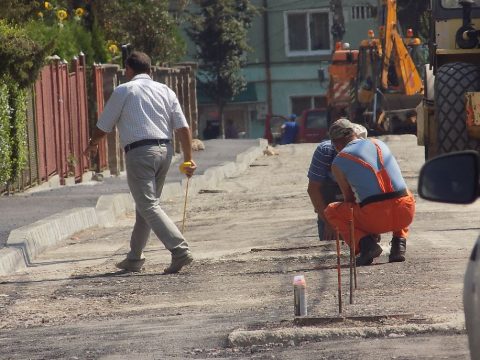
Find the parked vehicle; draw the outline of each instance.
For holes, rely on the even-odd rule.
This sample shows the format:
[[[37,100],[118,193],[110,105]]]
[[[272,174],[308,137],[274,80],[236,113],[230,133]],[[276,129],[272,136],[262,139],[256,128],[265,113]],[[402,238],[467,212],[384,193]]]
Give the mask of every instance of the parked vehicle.
[[[425,158],[428,159],[440,154],[469,149],[480,150],[480,113],[478,109],[480,105],[480,56],[479,39],[480,15],[480,0],[431,0],[430,23],[429,64],[425,69],[425,93],[423,101],[417,112],[417,131],[418,145],[425,145]]]
[[[329,126],[327,108],[317,108],[313,109],[305,110],[297,120],[298,126],[299,124],[299,129],[296,142],[301,143],[315,143],[319,142],[328,138],[328,128]]]
[[[480,158],[478,152],[470,150],[471,151],[456,152],[439,156],[425,163],[420,172],[418,191],[421,197],[428,200],[447,203],[467,204],[475,201],[480,195],[479,173],[480,169]],[[463,299],[466,327],[468,335],[471,358],[475,360],[480,360],[480,242],[480,236],[472,251],[467,267],[464,280]]]
[[[329,87],[327,93],[327,99],[329,120],[333,121],[343,116],[353,119],[351,102],[358,70],[358,50],[351,50],[347,44],[337,43],[333,54],[331,63],[328,68],[329,78]]]
[[[298,143],[314,143],[322,141],[328,137],[328,129],[329,125],[328,118],[327,109],[323,108],[312,109],[304,110],[300,116],[296,120],[299,128],[295,142]],[[264,138],[267,139],[269,143],[275,145],[280,144],[280,142],[282,131],[282,125],[288,120],[287,117],[281,115],[267,114],[265,122]]]
[[[367,127],[372,134],[395,133],[416,133],[415,120],[415,109],[422,99],[423,83],[416,64],[414,60],[421,44],[419,38],[414,38],[412,30],[407,30],[407,36],[403,40],[397,22],[397,9],[395,0],[383,0],[379,12],[379,23],[378,38],[373,30],[369,31],[368,38],[360,43],[359,50],[351,50],[344,44],[337,44],[332,57],[332,63],[329,68],[330,80],[328,103],[331,119],[336,119],[341,110],[345,111],[350,119]]]

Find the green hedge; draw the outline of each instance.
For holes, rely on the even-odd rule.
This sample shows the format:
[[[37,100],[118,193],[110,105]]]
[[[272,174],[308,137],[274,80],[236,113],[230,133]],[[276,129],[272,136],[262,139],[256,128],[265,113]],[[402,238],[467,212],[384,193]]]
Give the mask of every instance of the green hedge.
[[[4,187],[11,179],[12,171],[11,161],[12,155],[12,143],[10,127],[10,114],[11,112],[9,104],[9,93],[7,85],[0,80],[0,188]]]
[[[27,136],[27,94],[26,90],[21,88],[13,82],[10,88],[10,106],[12,110],[10,119],[12,146],[12,157],[11,161],[12,171],[12,179],[18,179],[27,164],[28,151]]]
[[[12,183],[18,178],[25,167],[27,162],[28,151],[26,123],[27,119],[26,111],[26,90],[21,88],[14,82],[5,78],[0,80],[0,188],[4,187]]]

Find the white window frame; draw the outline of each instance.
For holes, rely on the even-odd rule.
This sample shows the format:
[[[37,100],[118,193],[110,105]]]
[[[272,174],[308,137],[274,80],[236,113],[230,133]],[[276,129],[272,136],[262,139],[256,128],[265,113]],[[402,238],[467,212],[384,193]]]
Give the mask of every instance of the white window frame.
[[[332,22],[332,15],[328,9],[307,9],[303,10],[288,11],[284,12],[284,38],[286,55],[289,57],[300,56],[308,56],[331,55],[333,38],[330,31],[329,32],[330,48],[325,50],[319,50],[311,51],[313,50],[301,51],[290,51],[289,36],[288,15],[293,14],[307,14],[308,18],[310,18],[310,15],[316,13],[324,13],[328,14],[328,28],[330,29]],[[308,47],[311,48],[311,44],[310,27],[307,22],[306,26]]]
[[[291,114],[293,111],[293,98],[310,98],[310,109],[314,109],[315,102],[314,98],[317,97],[321,97],[325,98],[328,96],[325,94],[297,94],[293,95],[288,95],[288,105],[290,110],[289,113]],[[298,117],[302,115],[300,114],[296,114]]]

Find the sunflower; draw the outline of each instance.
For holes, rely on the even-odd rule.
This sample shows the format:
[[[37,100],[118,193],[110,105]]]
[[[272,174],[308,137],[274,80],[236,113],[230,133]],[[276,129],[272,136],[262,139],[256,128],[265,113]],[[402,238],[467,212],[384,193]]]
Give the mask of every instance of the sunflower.
[[[61,21],[65,20],[68,16],[67,12],[65,10],[61,9],[59,10],[58,10],[56,14],[58,19]]]
[[[108,46],[108,51],[112,54],[114,55],[118,53],[119,51],[119,49],[117,45],[113,43]]]
[[[78,8],[76,9],[75,10],[75,15],[79,17],[83,16],[85,12],[83,8]]]
[[[53,9],[53,5],[49,2],[45,1],[44,4],[44,8],[47,10],[51,10]]]

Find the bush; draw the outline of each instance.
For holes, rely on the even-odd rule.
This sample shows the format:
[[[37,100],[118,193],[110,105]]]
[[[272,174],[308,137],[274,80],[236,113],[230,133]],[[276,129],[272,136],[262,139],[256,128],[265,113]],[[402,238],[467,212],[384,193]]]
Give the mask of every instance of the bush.
[[[36,42],[29,37],[25,29],[9,25],[5,21],[0,21],[0,77],[8,76],[14,81],[18,83],[20,87],[24,88],[34,83],[44,63],[46,53],[48,52],[50,47],[48,43],[41,45]]]
[[[27,163],[28,152],[27,135],[27,94],[25,89],[19,88],[17,84],[12,83],[10,87],[9,95],[10,109],[11,107],[10,128],[11,132],[10,137],[12,143],[11,147],[12,151],[11,156],[11,179],[14,180],[18,178],[25,167]]]
[[[9,104],[9,93],[7,85],[0,81],[0,186],[7,184],[11,178],[11,174],[12,170],[11,165],[11,159],[12,149],[11,145],[10,116],[11,110]]]

